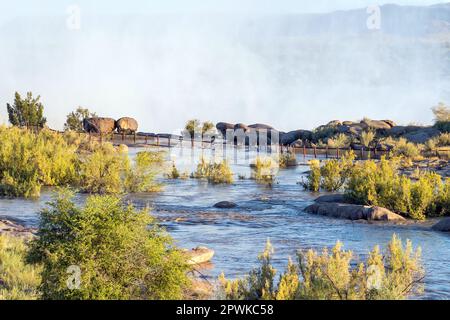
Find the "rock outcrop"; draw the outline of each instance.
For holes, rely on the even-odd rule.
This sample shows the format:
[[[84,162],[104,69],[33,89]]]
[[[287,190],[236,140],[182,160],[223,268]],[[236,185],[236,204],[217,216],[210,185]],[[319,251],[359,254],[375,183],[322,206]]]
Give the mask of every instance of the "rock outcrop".
[[[118,133],[131,134],[136,132],[138,128],[138,123],[135,119],[128,117],[124,117],[119,119],[116,121],[116,126]]]
[[[397,214],[394,213],[387,209],[374,206],[367,206],[344,203],[332,202],[317,202],[304,209],[308,213],[322,215],[336,218],[352,220],[384,221],[398,222],[407,220],[406,219]]]
[[[220,122],[216,124],[216,128],[225,138],[226,134],[226,131],[229,130],[234,130],[234,124],[224,122]]]
[[[227,201],[222,201],[217,203],[213,206],[216,208],[224,209],[228,209],[237,207],[237,204],[233,202]]]
[[[109,134],[113,132],[115,130],[116,126],[116,122],[115,120],[111,118],[98,117],[94,117],[92,118],[87,118],[83,120],[83,127],[85,132],[90,133],[105,134]]]
[[[450,217],[448,217],[443,219],[433,226],[432,229],[436,231],[446,232],[450,232]]]
[[[19,220],[7,217],[0,217],[0,235],[4,234],[10,236],[26,238],[30,238],[34,237],[36,232],[38,231],[36,230],[38,229],[25,227],[23,222]]]
[[[201,264],[209,262],[213,257],[215,253],[214,250],[204,247],[200,246],[191,250],[185,250],[184,252],[186,256],[188,264],[193,265]]]

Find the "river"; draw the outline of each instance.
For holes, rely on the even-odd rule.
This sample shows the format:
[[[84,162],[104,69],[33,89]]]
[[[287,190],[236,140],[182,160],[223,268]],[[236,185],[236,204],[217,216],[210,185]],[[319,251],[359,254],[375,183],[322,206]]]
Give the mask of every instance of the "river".
[[[153,215],[157,217],[175,239],[180,246],[190,248],[202,245],[214,249],[216,253],[213,259],[213,268],[206,271],[208,277],[215,278],[223,271],[229,279],[242,276],[256,265],[256,256],[263,250],[266,240],[270,239],[275,249],[274,266],[279,270],[284,269],[289,256],[294,257],[297,249],[331,247],[338,239],[344,243],[344,249],[351,250],[362,260],[377,243],[384,247],[395,233],[404,240],[410,239],[414,246],[422,247],[422,259],[426,271],[424,295],[420,298],[433,299],[450,299],[450,235],[433,231],[421,224],[397,225],[378,223],[354,222],[306,214],[303,209],[318,195],[303,191],[298,182],[308,167],[304,165],[280,170],[277,176],[277,183],[271,187],[258,184],[251,179],[239,180],[238,175],[250,176],[251,170],[249,165],[256,153],[243,150],[235,152],[229,150],[230,163],[236,178],[232,185],[211,185],[205,182],[192,179],[180,180],[170,180],[161,178],[165,185],[163,192],[152,194],[145,193],[128,196],[137,207],[151,206]],[[38,213],[51,198],[52,190],[44,189],[39,200],[9,199],[0,199],[0,216],[10,216],[21,219],[29,225],[36,225],[38,221]],[[172,148],[167,158],[176,162],[180,171],[192,172],[202,152],[208,157],[210,150]],[[216,203],[224,200],[235,202],[239,207],[232,209],[217,209],[212,206]],[[76,195],[77,202],[82,203],[86,195]],[[139,150],[130,148],[130,155],[132,156]],[[302,156],[298,155],[299,161],[304,162]]]

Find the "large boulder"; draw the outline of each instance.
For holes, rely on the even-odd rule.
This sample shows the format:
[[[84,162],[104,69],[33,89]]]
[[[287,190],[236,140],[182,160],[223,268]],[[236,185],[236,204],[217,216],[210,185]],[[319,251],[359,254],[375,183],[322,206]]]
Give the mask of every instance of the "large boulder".
[[[387,221],[391,221],[394,222],[405,221],[406,219],[384,208],[359,205],[333,202],[317,202],[304,209],[308,213],[322,215],[337,218],[351,220]]]
[[[25,226],[23,221],[10,217],[6,217],[0,216],[0,235],[5,235],[24,238],[29,239],[34,238],[36,233],[37,233],[37,229],[33,228],[29,228]]]
[[[195,248],[191,250],[185,250],[185,255],[187,259],[187,263],[190,265],[196,265],[206,263],[210,261],[213,257],[215,253],[214,250],[204,247],[198,246],[200,247]]]
[[[95,117],[91,118],[87,118],[83,120],[83,126],[84,130],[88,133],[107,134],[111,133],[115,130],[116,126],[116,122],[115,120],[111,118],[99,117]]]
[[[387,123],[386,121],[380,120],[372,120],[366,119],[361,121],[361,124],[365,125],[368,128],[378,130],[388,130],[392,128],[391,124]]]
[[[436,231],[446,232],[450,232],[450,217],[448,217],[443,219],[433,226],[432,229]]]
[[[116,121],[116,128],[118,132],[118,133],[122,133],[131,134],[136,132],[138,128],[138,123],[135,119],[128,117],[124,117],[119,119]]]
[[[330,195],[326,195],[320,196],[314,200],[315,202],[322,203],[344,203],[346,202],[345,195],[343,194],[328,194]]]
[[[386,123],[392,128],[396,126],[396,123],[392,120],[381,120]]]
[[[242,123],[239,123],[234,125],[234,130],[244,130],[242,131],[247,132],[248,129],[249,131],[249,127],[246,125]]]
[[[224,209],[228,209],[237,207],[237,204],[233,202],[227,201],[222,201],[217,203],[213,206],[216,208]]]
[[[430,139],[439,135],[440,131],[432,127],[426,127],[419,130],[408,133],[403,136],[405,138],[409,141],[415,143],[424,143]]]
[[[329,122],[326,126],[333,127],[341,126],[342,124],[343,123],[339,120],[333,120]]]
[[[226,136],[226,131],[230,129],[233,129],[234,131],[234,124],[224,122],[220,122],[216,124],[216,126],[217,130],[224,136]]]
[[[269,131],[270,130],[274,130],[274,128],[272,126],[264,124],[259,124],[259,123],[257,124],[253,124],[248,126],[249,128],[258,129],[264,129]]]
[[[387,133],[391,136],[398,137],[405,134],[421,130],[424,127],[416,126],[395,126]]]
[[[285,145],[289,145],[293,143],[298,140],[310,140],[312,137],[312,132],[307,130],[294,130],[296,131],[291,131],[287,133],[280,133],[280,144]]]

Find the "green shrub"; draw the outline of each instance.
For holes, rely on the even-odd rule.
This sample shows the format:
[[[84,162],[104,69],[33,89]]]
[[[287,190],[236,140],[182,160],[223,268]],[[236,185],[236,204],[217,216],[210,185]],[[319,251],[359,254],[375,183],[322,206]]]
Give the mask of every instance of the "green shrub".
[[[310,161],[309,162],[310,170],[306,176],[306,180],[302,180],[301,184],[302,184],[305,190],[314,191],[312,192],[317,192],[320,190],[321,180],[321,176],[320,161],[318,160],[312,160]]]
[[[109,143],[105,143],[100,145],[91,153],[85,156],[80,165],[81,184],[81,188],[84,192],[91,193],[98,193],[102,194],[111,193],[119,193],[123,191],[122,179],[130,165],[129,162],[128,155],[120,152]]]
[[[257,156],[255,162],[251,165],[252,171],[252,179],[256,180],[259,183],[268,184],[270,185],[274,183],[279,166],[278,162],[271,157],[265,157]]]
[[[378,245],[373,249],[366,262],[357,264],[353,252],[342,250],[342,245],[339,241],[332,250],[325,249],[320,253],[313,250],[298,252],[298,262],[294,263],[289,259],[287,270],[276,279],[276,270],[271,266],[273,250],[269,242],[265,250],[259,257],[260,266],[251,271],[247,277],[231,281],[227,280],[223,274],[219,279],[224,297],[230,299],[252,300],[256,299],[271,300],[294,300],[298,299],[331,300],[352,300],[403,299],[422,292],[423,286],[421,282],[424,274],[420,259],[420,248],[414,251],[410,240],[403,246],[402,241],[394,235],[384,254],[381,254]]]
[[[339,190],[342,186],[345,181],[343,176],[341,174],[342,169],[339,160],[328,160],[330,161],[325,161],[324,165],[320,168],[320,174],[322,178],[321,183],[321,188],[325,190],[330,192]]]
[[[28,250],[25,240],[21,238],[4,235],[0,235],[0,300],[33,300],[39,298],[39,292],[38,287],[40,283],[40,273],[42,269],[40,265],[31,265],[26,263],[26,259]]]
[[[164,160],[162,152],[154,152],[146,151],[137,153],[137,154],[133,164],[127,169],[124,182],[124,191],[132,193],[139,192],[149,192],[158,190],[160,187],[155,181],[156,176],[161,170]]]
[[[448,107],[443,103],[439,103],[438,106],[433,107],[432,110],[434,114],[435,118],[435,128],[436,128],[442,132],[450,132],[450,108]]]
[[[233,173],[227,161],[223,160],[222,162],[208,161],[205,157],[201,157],[195,172],[191,174],[191,178],[201,179],[205,179],[209,182],[215,184],[228,184],[233,183]]]
[[[175,248],[169,235],[157,226],[147,210],[137,212],[130,206],[123,205],[120,198],[113,196],[90,196],[83,208],[77,207],[71,200],[72,195],[66,191],[58,194],[45,210],[41,212],[40,226],[37,239],[32,240],[29,261],[43,264],[41,289],[43,299],[176,299],[182,298],[183,291],[188,284],[186,273],[188,269],[181,252]],[[69,273],[71,265],[80,269],[79,280],[71,282],[69,277],[74,274]],[[67,286],[68,281],[75,286]]]
[[[418,181],[413,181],[409,178],[398,173],[399,160],[394,159],[389,161],[384,158],[377,164],[373,161],[366,161],[355,165],[348,179],[345,190],[347,198],[354,203],[369,205],[375,205],[387,208],[393,211],[407,215],[414,219],[423,220],[428,216],[438,215],[445,211],[439,203],[445,203],[446,196],[445,189],[440,176],[435,173],[419,173]]]
[[[83,124],[83,120],[87,118],[94,117],[96,117],[96,114],[91,112],[87,109],[85,108],[79,107],[74,111],[67,115],[67,117],[66,121],[64,125],[64,130],[67,131],[83,132],[84,131]]]
[[[328,139],[327,142],[328,147],[335,148],[344,148],[349,147],[351,142],[349,137],[346,135],[342,133]]]
[[[22,98],[20,94],[16,91],[13,105],[7,104],[7,109],[9,121],[13,126],[26,127],[45,127],[46,119],[43,115],[43,111],[44,107],[40,101],[40,96],[33,98],[32,92],[28,92],[26,98]]]
[[[286,168],[290,166],[295,166],[297,163],[296,156],[295,152],[287,152],[285,153],[281,153],[278,158],[278,166],[281,168]]]
[[[316,192],[322,189],[330,192],[340,190],[344,185],[348,177],[353,166],[353,163],[356,157],[354,151],[344,153],[340,160],[331,160],[325,161],[323,166],[320,168],[320,162],[317,160],[310,161],[310,170],[303,185],[305,189]]]
[[[74,183],[77,179],[77,162],[76,147],[70,144],[60,135],[45,129],[36,134],[24,129],[4,126],[0,128],[0,138],[2,142],[0,145],[0,195],[17,197],[21,196],[26,197],[39,197],[41,185],[52,186],[63,185]]]
[[[400,138],[396,142],[392,151],[393,156],[402,156],[407,158],[414,159],[418,158],[421,154],[421,148],[417,145],[411,142],[409,142],[404,138]]]

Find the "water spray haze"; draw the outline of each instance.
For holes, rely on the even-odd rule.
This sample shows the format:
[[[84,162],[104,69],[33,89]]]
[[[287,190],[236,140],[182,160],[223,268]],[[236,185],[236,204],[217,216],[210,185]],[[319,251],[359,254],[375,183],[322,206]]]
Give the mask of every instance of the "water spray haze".
[[[12,99],[14,91],[32,91],[42,96],[50,126],[61,130],[66,114],[81,105],[102,115],[111,117],[132,116],[140,121],[140,131],[169,132],[184,126],[187,119],[196,118],[217,122],[268,123],[281,130],[311,129],[334,118],[358,120],[365,116],[376,118],[392,118],[400,123],[419,122],[428,123],[433,119],[429,108],[440,101],[450,101],[450,63],[449,59],[450,37],[450,5],[442,5],[438,8],[385,6],[315,15],[194,14],[108,15],[101,16],[85,14],[82,8],[74,6],[68,14],[54,17],[17,18],[0,26],[0,69],[3,75],[0,81],[0,102],[3,106]]]

